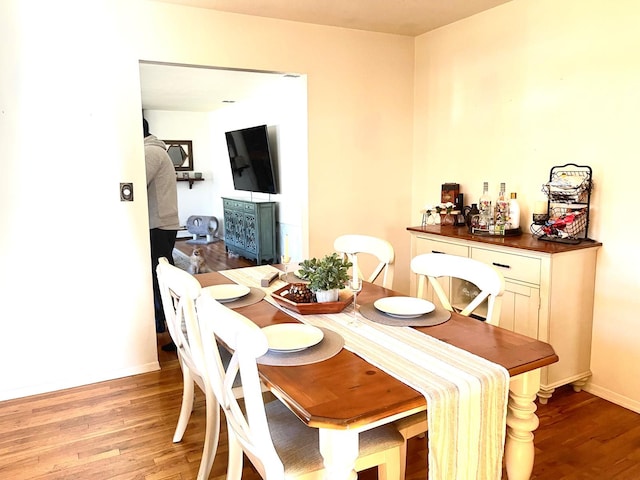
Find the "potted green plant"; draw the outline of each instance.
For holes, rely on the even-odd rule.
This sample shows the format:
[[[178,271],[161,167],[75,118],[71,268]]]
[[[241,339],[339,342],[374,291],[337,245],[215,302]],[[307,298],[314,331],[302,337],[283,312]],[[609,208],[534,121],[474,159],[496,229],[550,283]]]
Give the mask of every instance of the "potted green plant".
[[[348,269],[353,265],[350,261],[343,259],[338,253],[333,253],[320,259],[314,258],[302,261],[299,266],[299,270],[298,275],[304,280],[309,281],[309,289],[315,293],[317,302],[329,302],[338,300],[338,291],[343,288],[349,280]]]

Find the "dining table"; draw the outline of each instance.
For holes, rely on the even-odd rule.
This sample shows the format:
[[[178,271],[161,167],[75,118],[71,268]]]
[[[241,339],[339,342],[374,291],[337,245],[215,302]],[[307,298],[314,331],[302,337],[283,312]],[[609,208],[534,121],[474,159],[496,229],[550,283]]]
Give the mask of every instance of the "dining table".
[[[344,348],[330,358],[319,362],[296,366],[258,365],[261,379],[269,390],[307,425],[319,430],[320,449],[326,469],[326,478],[332,480],[352,480],[358,478],[354,468],[358,452],[358,433],[429,409],[423,394],[367,360],[356,351]],[[452,312],[448,321],[429,327],[412,327],[426,339],[430,337],[503,367],[508,373],[508,402],[506,408],[506,434],[504,444],[504,461],[508,478],[512,480],[530,479],[534,461],[534,432],[538,425],[535,400],[540,386],[540,369],[559,360],[550,344]],[[277,324],[298,322],[300,317],[269,299],[270,293],[278,286],[267,286],[265,297],[259,301],[235,309],[261,328]],[[403,294],[364,281],[362,291],[357,295],[358,304],[373,302],[377,299]],[[203,287],[233,283],[225,272],[210,272],[195,276]],[[269,265],[253,267],[260,276],[278,267]]]

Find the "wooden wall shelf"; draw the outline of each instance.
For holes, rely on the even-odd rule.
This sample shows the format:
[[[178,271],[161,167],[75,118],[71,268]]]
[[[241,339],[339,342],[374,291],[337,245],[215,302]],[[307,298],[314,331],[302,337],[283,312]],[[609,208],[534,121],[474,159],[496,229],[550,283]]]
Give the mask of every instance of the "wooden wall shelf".
[[[183,178],[177,177],[176,179],[178,182],[183,181],[188,181],[189,183],[189,189],[193,189],[192,188],[194,182],[202,181],[205,179],[203,178]]]

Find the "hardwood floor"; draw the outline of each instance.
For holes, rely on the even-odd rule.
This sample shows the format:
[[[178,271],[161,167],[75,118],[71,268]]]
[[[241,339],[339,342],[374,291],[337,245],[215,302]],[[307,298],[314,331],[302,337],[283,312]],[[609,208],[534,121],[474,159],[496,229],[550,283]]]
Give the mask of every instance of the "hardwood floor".
[[[198,470],[204,434],[204,395],[198,390],[193,413],[183,441],[177,444],[171,442],[181,400],[182,377],[175,354],[159,351],[160,371],[0,403],[0,479],[85,480],[119,479],[171,480],[194,479]],[[559,388],[547,405],[537,407],[541,425],[535,433],[536,459],[532,480],[640,480],[640,415],[584,392],[575,393],[570,387]],[[426,440],[416,438],[409,441],[407,480],[426,479]],[[211,479],[224,479],[227,453],[226,433],[223,427]],[[259,476],[247,461],[242,480],[260,480]],[[213,257],[224,259],[224,244],[211,244]],[[376,480],[376,473],[370,470],[359,474],[359,480]],[[158,346],[168,342],[167,334],[158,335]]]
[[[214,271],[222,270],[232,268],[237,268],[256,265],[256,262],[245,258],[227,254],[222,240],[206,245],[194,245],[187,243],[187,239],[181,239],[176,242],[175,247],[182,252],[190,256],[195,246],[200,247],[204,255],[206,262],[208,268]]]

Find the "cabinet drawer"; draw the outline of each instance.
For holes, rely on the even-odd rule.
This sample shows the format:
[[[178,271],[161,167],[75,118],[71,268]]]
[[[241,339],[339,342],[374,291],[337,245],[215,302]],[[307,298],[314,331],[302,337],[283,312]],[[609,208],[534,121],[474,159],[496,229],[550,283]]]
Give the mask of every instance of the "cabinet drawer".
[[[243,206],[244,211],[250,213],[255,213],[257,208],[255,203],[245,203]]]
[[[235,210],[242,209],[245,202],[241,202],[236,200],[229,199],[225,199],[224,198],[223,203],[224,208],[235,209]]]
[[[469,253],[469,249],[467,246],[446,242],[442,242],[418,236],[416,238],[416,255],[428,253],[442,253],[459,256],[468,257]]]
[[[505,278],[540,285],[540,275],[541,263],[540,259],[513,254],[488,250],[477,248],[472,248],[471,255],[472,258],[494,266],[503,274]]]

